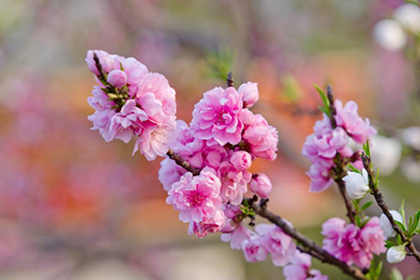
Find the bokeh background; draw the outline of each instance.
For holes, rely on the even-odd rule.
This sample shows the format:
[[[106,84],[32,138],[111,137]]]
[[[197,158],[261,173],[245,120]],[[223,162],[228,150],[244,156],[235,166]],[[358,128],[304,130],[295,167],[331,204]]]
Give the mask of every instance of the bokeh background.
[[[266,172],[275,184],[269,208],[291,221],[298,229],[321,242],[320,225],[332,216],[344,217],[345,210],[335,186],[320,194],[309,193],[309,180],[305,173],[311,163],[300,155],[301,148],[315,121],[322,116],[316,111],[321,102],[313,86],[331,83],[338,99],[358,101],[361,115],[369,118],[385,138],[380,138],[375,146],[377,162],[384,171],[381,177],[381,187],[390,206],[397,210],[404,196],[409,215],[420,208],[420,132],[419,55],[411,33],[404,48],[390,50],[374,41],[373,30],[378,21],[392,17],[393,10],[405,2],[401,0],[306,1],[302,0],[84,0],[0,0],[0,279],[62,280],[130,280],[134,279],[167,280],[211,279],[226,280],[283,279],[281,269],[273,267],[270,261],[254,264],[245,263],[241,252],[232,250],[215,235],[201,239],[187,234],[187,225],[178,220],[177,213],[165,201],[166,194],[157,178],[159,160],[148,162],[138,154],[131,156],[133,143],[127,145],[119,141],[105,143],[97,131],[91,131],[87,116],[94,112],[86,102],[95,80],[83,61],[88,49],[100,49],[126,56],[134,56],[152,71],[164,74],[177,93],[178,117],[189,122],[194,105],[205,91],[225,83],[224,78],[228,70],[234,71],[236,85],[249,80],[259,83],[260,101],[253,109],[263,114],[278,129],[280,138],[278,159],[274,162],[256,161],[252,170]],[[397,266],[404,275],[420,279],[418,267],[413,259],[408,259]],[[348,279],[336,269],[313,260],[313,265],[334,279]],[[386,264],[381,279],[389,279],[390,266]],[[368,214],[379,215],[376,205]]]

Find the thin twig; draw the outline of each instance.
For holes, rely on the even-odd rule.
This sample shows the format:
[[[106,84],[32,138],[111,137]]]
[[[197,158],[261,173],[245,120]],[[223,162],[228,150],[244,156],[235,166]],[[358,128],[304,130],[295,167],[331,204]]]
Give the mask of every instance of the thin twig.
[[[305,247],[306,248],[299,247],[297,248],[304,250],[304,252],[309,254],[325,263],[327,263],[337,267],[341,269],[343,273],[348,275],[355,279],[362,280],[366,280],[365,276],[362,271],[358,267],[350,266],[331,255],[314,242],[288,224],[286,221],[279,216],[274,214],[253,200],[251,200],[252,202],[251,206],[256,214],[268,220],[272,223],[279,227],[288,235]]]
[[[382,194],[377,186],[375,186],[373,172],[371,168],[371,159],[367,155],[363,153],[362,155],[362,159],[364,167],[368,174],[369,183],[369,187],[374,197],[376,202],[391,224],[393,228],[401,238],[401,240],[405,243],[407,248],[417,260],[420,264],[420,254],[415,247],[411,240],[406,237],[402,229],[396,224],[392,215],[389,211],[389,209],[384,199]]]
[[[232,72],[230,71],[227,76],[227,87],[233,87],[234,85],[234,77]]]
[[[334,180],[338,187],[341,195],[344,201],[347,213],[347,217],[348,217],[351,223],[355,224],[355,213],[352,202],[348,196],[343,179],[346,174],[344,170],[344,166],[343,161],[341,155],[338,154],[336,158],[336,165],[335,176]],[[329,107],[331,114],[330,119],[332,127],[335,129],[337,126],[335,118],[336,112],[334,105],[334,98],[332,86],[328,84],[327,89],[327,97],[330,103]]]
[[[197,169],[189,164],[188,162],[184,160],[181,156],[170,149],[169,150],[167,153],[168,157],[173,160],[180,166],[187,170],[189,172],[191,172],[194,176],[199,175],[200,171],[201,170]]]

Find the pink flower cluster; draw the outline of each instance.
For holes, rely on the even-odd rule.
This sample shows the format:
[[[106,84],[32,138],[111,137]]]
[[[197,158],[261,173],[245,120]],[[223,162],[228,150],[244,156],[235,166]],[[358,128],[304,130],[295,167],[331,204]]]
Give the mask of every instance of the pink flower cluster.
[[[322,275],[320,271],[315,269],[310,269],[311,265],[311,259],[310,255],[296,251],[292,259],[291,258],[291,263],[283,268],[283,274],[287,280],[328,280],[328,276]]]
[[[166,78],[161,74],[149,72],[145,66],[134,58],[127,58],[117,55],[111,55],[104,51],[94,51],[90,50],[87,54],[86,60],[89,70],[96,75],[96,79],[99,85],[94,87],[93,96],[88,98],[88,102],[95,110],[94,114],[88,117],[93,123],[93,130],[98,130],[107,142],[118,138],[127,144],[133,136],[137,137],[134,149],[134,154],[138,149],[148,160],[152,160],[159,156],[164,156],[168,150],[170,134],[176,129],[176,114],[175,91],[170,87]],[[102,69],[102,76],[94,60],[94,52],[98,56]]]
[[[253,174],[248,171],[254,159],[259,158],[274,160],[276,156],[278,137],[276,129],[268,124],[264,118],[251,112],[248,108],[258,100],[258,89],[255,83],[242,84],[239,91],[232,87],[225,89],[217,88],[205,93],[200,102],[196,104],[191,125],[178,119],[176,131],[169,144],[172,150],[178,154],[192,166],[200,170],[200,174],[194,177],[170,159],[163,159],[159,173],[159,178],[169,195],[167,202],[180,212],[180,219],[185,222],[190,223],[189,233],[202,237],[211,232],[231,232],[238,227],[238,217],[241,213],[239,206],[242,202],[249,185],[251,191],[263,198],[267,198],[273,186],[265,174]],[[208,196],[201,187],[192,187],[199,183],[202,176],[209,176],[209,171],[212,175],[213,191],[214,200],[210,203],[206,202],[202,204],[189,202],[190,188],[196,189],[197,196],[203,199]],[[184,214],[192,212],[202,213],[199,217]],[[206,210],[202,207],[211,207],[212,211]]]
[[[266,224],[260,224],[255,227],[255,232],[245,227],[241,223],[234,232],[222,234],[222,241],[226,242],[230,242],[231,248],[234,249],[242,250],[247,261],[254,262],[264,261],[270,253],[273,265],[282,267],[290,263],[290,262],[296,250],[296,246],[291,237],[284,233],[282,229],[274,225]]]
[[[346,224],[344,220],[337,218],[331,218],[324,223],[322,227],[322,234],[326,237],[323,241],[323,249],[348,265],[355,264],[360,267],[365,268],[369,267],[374,254],[378,254],[386,252],[384,233],[380,226],[378,217],[372,217],[362,228],[358,228],[355,224]]]
[[[334,117],[337,127],[333,129],[330,119],[324,114],[323,120],[317,121],[314,127],[314,133],[307,137],[302,150],[302,154],[310,160],[313,164],[307,173],[311,180],[311,185],[310,190],[313,192],[320,192],[328,188],[333,182],[330,175],[331,169],[334,165],[334,159],[338,153],[344,158],[350,158],[354,153],[348,145],[350,137],[358,144],[362,144],[372,136],[376,134],[376,130],[371,126],[368,119],[364,120],[358,115],[356,103],[352,101],[348,102],[343,108],[341,101],[336,100],[334,105],[336,113]],[[359,161],[352,163],[357,167],[362,169],[362,163]]]

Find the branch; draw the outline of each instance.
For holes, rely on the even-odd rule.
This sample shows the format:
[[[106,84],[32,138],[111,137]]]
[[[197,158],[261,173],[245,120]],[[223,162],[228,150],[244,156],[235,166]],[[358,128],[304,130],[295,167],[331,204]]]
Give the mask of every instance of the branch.
[[[420,253],[416,249],[414,245],[411,240],[406,237],[402,229],[396,224],[392,215],[389,211],[389,209],[384,199],[382,194],[377,186],[375,186],[373,178],[374,178],[372,169],[371,168],[371,159],[367,155],[363,153],[362,158],[363,164],[368,174],[369,183],[369,187],[374,197],[376,202],[381,209],[383,213],[387,217],[393,228],[401,238],[401,240],[405,243],[408,249],[417,260],[420,265]]]
[[[353,208],[353,204],[352,204],[350,199],[347,194],[344,181],[342,180],[346,174],[344,168],[344,164],[341,156],[337,153],[336,161],[336,165],[335,176],[334,180],[339,188],[340,193],[344,201],[347,212],[347,216],[351,223],[355,224],[355,212]],[[335,119],[336,111],[334,105],[333,89],[331,85],[327,85],[327,97],[330,103],[329,108],[331,113],[330,120],[334,130],[337,126]]]
[[[233,87],[234,85],[234,77],[232,72],[230,71],[227,76],[227,87]]]
[[[249,201],[252,202],[251,206],[257,215],[261,216],[282,229],[285,233],[304,246],[305,248],[298,247],[299,250],[303,250],[303,252],[307,253],[325,263],[327,263],[337,267],[341,269],[343,273],[348,275],[355,279],[360,280],[366,280],[365,276],[362,271],[358,268],[353,266],[349,266],[345,263],[339,260],[322,249],[321,247],[301,233],[297,231],[287,223],[279,216],[274,214],[266,209],[266,200],[264,203],[263,207],[254,200],[252,199]]]
[[[167,153],[168,157],[176,162],[176,164],[182,167],[189,172],[191,172],[194,176],[199,175],[200,171],[201,170],[197,169],[189,164],[188,162],[184,160],[181,156],[170,149],[169,150]]]

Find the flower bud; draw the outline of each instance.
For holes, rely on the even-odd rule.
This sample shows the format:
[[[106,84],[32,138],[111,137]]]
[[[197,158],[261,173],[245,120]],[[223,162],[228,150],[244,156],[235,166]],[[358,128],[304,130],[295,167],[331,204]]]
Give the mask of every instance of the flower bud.
[[[243,96],[242,101],[243,99],[244,104],[243,108],[248,108],[252,106],[258,101],[259,97],[259,93],[257,85],[257,83],[247,82],[246,84],[242,84],[238,89],[238,92],[242,94]]]
[[[380,217],[380,225],[382,229],[384,232],[384,237],[387,239],[396,236],[397,233],[396,233],[387,217],[385,216],[387,215],[383,214]],[[393,219],[397,221],[402,223],[402,217],[398,211],[392,210],[390,212],[391,216],[392,214]]]
[[[265,174],[260,173],[254,175],[250,183],[250,187],[251,191],[255,193],[262,198],[267,198],[270,193],[272,189],[272,184],[270,180]]]
[[[354,172],[348,172],[348,176],[347,174],[343,179],[345,183],[346,189],[350,198],[353,199],[359,199],[363,197],[369,189],[368,184],[368,176],[367,172],[364,168],[361,174]]]
[[[395,246],[388,249],[386,256],[387,261],[390,263],[398,263],[404,260],[406,256],[405,246],[403,245],[399,245],[401,246]]]
[[[105,51],[97,50],[90,50],[87,52],[87,56],[85,60],[90,71],[96,75],[100,74],[98,68],[97,70],[96,64],[94,60],[94,53],[96,53],[99,59],[99,61],[101,65],[104,72],[107,73],[113,68],[114,64],[114,57],[106,52]]]
[[[400,6],[395,10],[393,14],[395,19],[399,22],[406,28],[413,32],[416,32],[420,31],[420,9],[418,5],[409,3],[408,4],[404,4]]]
[[[252,158],[250,154],[248,152],[244,151],[237,151],[232,154],[230,161],[235,168],[239,171],[243,171],[249,169],[252,163]]]
[[[373,36],[377,43],[387,50],[391,51],[395,51],[400,49],[404,47],[407,41],[407,36],[401,26],[397,21],[393,20],[382,20],[377,23],[373,29]]]
[[[123,71],[115,69],[108,73],[107,82],[115,87],[120,88],[127,84],[127,74]]]

